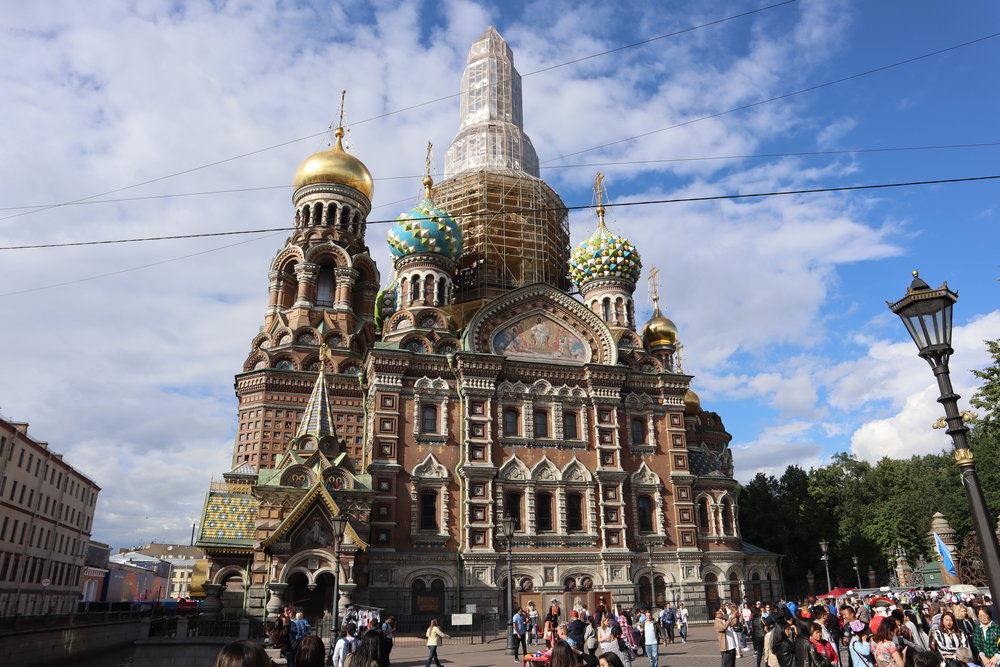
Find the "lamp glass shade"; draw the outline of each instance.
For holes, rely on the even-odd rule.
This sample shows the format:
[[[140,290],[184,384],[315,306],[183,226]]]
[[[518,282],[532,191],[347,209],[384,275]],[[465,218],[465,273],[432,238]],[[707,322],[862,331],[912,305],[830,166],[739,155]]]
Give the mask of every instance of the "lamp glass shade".
[[[347,516],[339,515],[331,518],[332,527],[336,537],[339,540],[343,538],[348,522]]]
[[[501,532],[506,539],[510,539],[514,533],[515,522],[514,518],[510,516],[505,516],[500,522]]]
[[[829,543],[828,541],[824,539],[819,542],[819,546],[820,546],[824,554],[827,553],[828,547],[829,547]]]
[[[898,313],[915,343],[920,350],[924,350],[932,346],[951,346],[953,302],[943,296],[919,301],[914,301]]]

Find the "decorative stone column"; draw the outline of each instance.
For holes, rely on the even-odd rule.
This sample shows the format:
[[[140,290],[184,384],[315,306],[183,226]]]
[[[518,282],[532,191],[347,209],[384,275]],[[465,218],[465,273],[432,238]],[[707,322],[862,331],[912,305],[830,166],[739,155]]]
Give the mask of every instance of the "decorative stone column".
[[[868,584],[868,588],[875,588],[877,585],[876,573],[872,566],[869,566],[867,574]]]
[[[352,583],[341,583],[339,586],[339,592],[340,598],[338,602],[338,617],[343,619],[346,612],[346,607],[352,604],[351,596],[357,585]]]
[[[806,579],[808,592],[809,596],[814,596],[816,591],[815,590],[815,576],[811,570],[808,570],[805,576]]]
[[[349,267],[337,267],[335,270],[336,288],[335,299],[335,306],[336,310],[351,311],[351,298],[355,282],[360,275],[357,270]]]
[[[224,586],[220,584],[206,584],[202,585],[205,593],[205,599],[202,605],[201,610],[202,615],[208,618],[212,618],[217,617],[222,608],[221,596]]]
[[[941,513],[937,511],[932,518],[931,528],[928,532],[928,537],[932,547],[933,553],[937,554],[937,559],[942,578],[945,585],[953,585],[960,584],[961,580],[957,573],[956,543],[954,531]],[[945,568],[944,561],[938,552],[936,541],[934,535],[938,534],[945,546],[949,551],[953,561],[956,565],[956,574],[949,574]]]
[[[295,272],[298,283],[297,297],[294,306],[304,308],[309,308],[312,304],[309,298],[310,288],[314,286],[316,281],[319,268],[317,264],[303,262],[296,265]]]
[[[267,586],[271,594],[266,606],[267,620],[273,620],[279,617],[284,605],[283,597],[288,587],[288,583],[271,582]]]

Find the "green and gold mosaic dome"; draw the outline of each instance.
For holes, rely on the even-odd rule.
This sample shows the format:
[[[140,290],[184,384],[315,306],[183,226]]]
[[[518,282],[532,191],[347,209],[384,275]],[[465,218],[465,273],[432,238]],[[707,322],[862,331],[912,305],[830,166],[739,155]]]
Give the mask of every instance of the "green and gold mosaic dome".
[[[602,217],[595,233],[576,247],[571,253],[570,262],[570,275],[576,285],[580,286],[595,279],[606,277],[624,278],[634,282],[638,280],[642,265],[639,254],[634,245],[624,237],[614,234],[604,225]]]
[[[445,212],[435,206],[430,196],[428,184],[427,193],[422,202],[409,211],[400,215],[388,233],[388,242],[392,256],[395,260],[414,253],[436,253],[457,261],[463,246],[462,232],[457,222]]]

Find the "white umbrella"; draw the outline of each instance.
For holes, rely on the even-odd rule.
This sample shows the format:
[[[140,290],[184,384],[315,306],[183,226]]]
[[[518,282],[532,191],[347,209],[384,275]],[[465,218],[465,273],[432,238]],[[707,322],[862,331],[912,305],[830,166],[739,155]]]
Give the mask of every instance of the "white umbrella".
[[[949,591],[957,593],[974,593],[978,591],[978,589],[976,586],[965,584],[957,584],[949,587]]]

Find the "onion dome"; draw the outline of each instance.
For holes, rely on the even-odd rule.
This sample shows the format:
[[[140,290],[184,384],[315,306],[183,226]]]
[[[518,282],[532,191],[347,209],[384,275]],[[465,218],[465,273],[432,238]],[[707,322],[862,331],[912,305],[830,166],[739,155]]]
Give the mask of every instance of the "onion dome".
[[[638,251],[632,243],[625,238],[615,234],[606,227],[604,220],[605,208],[598,204],[597,211],[599,219],[598,228],[592,236],[582,242],[572,251],[570,261],[570,276],[579,287],[595,279],[609,277],[626,279],[634,283],[638,280],[642,265]]]
[[[428,175],[423,182],[425,189],[425,197],[418,205],[409,211],[398,216],[393,226],[389,231],[387,240],[394,260],[416,253],[437,253],[456,262],[462,252],[463,240],[461,229],[456,221],[447,213],[436,207],[431,197],[432,180]]]
[[[302,162],[295,174],[293,184],[295,190],[306,185],[321,183],[330,183],[339,184],[354,188],[371,200],[373,195],[373,181],[370,171],[359,159],[346,152],[341,141],[345,133],[341,126],[335,130],[336,142],[330,150],[316,153]]]
[[[701,411],[700,399],[696,393],[689,388],[684,397],[684,414],[696,414]]]
[[[649,321],[645,324],[642,331],[644,340],[648,346],[667,345],[676,345],[678,338],[678,332],[675,324],[668,318],[661,313],[658,306],[658,297],[654,297],[654,311],[652,316]]]

